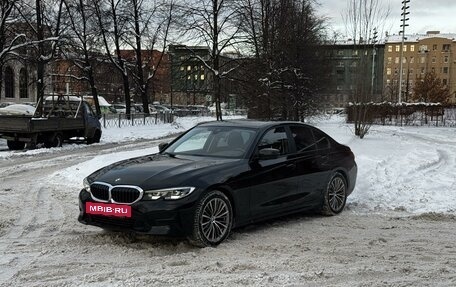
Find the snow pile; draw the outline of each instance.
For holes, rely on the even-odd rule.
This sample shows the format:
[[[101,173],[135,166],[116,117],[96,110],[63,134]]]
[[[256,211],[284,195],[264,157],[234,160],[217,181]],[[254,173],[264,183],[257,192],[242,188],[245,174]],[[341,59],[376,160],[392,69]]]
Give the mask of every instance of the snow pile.
[[[355,154],[358,167],[358,175],[356,187],[353,193],[349,198],[348,205],[352,210],[361,212],[384,211],[396,210],[416,213],[435,212],[456,213],[456,178],[454,174],[456,167],[456,132],[455,128],[397,127],[373,126],[368,135],[362,141],[351,134],[351,127],[341,122],[321,123],[317,125],[337,140],[350,146]]]
[[[33,116],[35,112],[35,107],[29,105],[21,104],[14,104],[3,108],[0,108],[0,115],[22,115]]]

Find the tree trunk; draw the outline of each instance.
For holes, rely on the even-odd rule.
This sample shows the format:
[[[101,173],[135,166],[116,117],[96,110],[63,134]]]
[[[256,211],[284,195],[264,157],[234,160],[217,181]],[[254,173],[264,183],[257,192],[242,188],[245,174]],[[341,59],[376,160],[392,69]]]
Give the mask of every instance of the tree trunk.
[[[41,0],[36,0],[36,24],[37,32],[38,48],[37,71],[37,106],[39,107],[38,112],[38,117],[43,115],[44,90],[44,73],[45,65],[43,57],[45,52],[44,49],[44,45],[43,41],[44,39],[44,35],[42,19],[42,4]]]
[[[139,10],[140,8],[137,0],[133,1],[135,33],[136,48],[135,46],[137,77],[137,83],[139,87],[143,108],[144,113],[148,115],[149,113],[149,101],[147,95],[147,86],[145,82],[143,68],[142,52],[141,37],[141,33],[139,23],[140,19],[139,18]]]

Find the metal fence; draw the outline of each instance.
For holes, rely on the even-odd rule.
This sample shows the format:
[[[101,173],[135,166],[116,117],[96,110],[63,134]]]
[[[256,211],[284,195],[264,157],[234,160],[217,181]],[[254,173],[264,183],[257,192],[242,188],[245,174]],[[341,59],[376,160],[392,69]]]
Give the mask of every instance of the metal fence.
[[[407,126],[431,126],[456,127],[456,106],[443,106],[439,104],[434,105],[416,104],[401,105],[383,104],[372,104],[365,104],[360,111],[366,113],[366,121],[373,124]],[[357,111],[356,108],[356,104],[351,106],[347,107],[347,122],[353,122]]]
[[[174,122],[174,114],[167,112],[150,114],[140,113],[132,113],[129,118],[126,113],[114,114],[103,114],[102,118],[100,119],[101,123],[104,128],[117,127],[135,126],[146,125],[154,125],[166,123],[170,123]]]

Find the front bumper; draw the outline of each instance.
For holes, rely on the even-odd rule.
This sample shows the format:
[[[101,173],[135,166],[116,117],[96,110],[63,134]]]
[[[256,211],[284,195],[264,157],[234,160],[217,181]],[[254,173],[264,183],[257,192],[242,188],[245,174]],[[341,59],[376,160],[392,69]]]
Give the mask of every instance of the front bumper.
[[[139,201],[131,205],[132,213],[131,218],[127,218],[108,216],[87,214],[85,210],[85,202],[95,202],[87,191],[81,190],[79,197],[79,208],[80,212],[78,221],[84,224],[96,226],[106,229],[156,235],[164,235],[183,236],[191,234],[193,225],[194,211],[195,202],[190,198],[185,198],[181,200],[173,201],[162,200],[150,201]]]

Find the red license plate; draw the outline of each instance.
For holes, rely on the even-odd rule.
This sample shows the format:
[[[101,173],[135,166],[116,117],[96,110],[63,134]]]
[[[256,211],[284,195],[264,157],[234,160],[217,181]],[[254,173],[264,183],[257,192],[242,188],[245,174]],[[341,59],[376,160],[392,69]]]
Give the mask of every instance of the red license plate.
[[[121,217],[125,217],[130,218],[131,216],[131,206],[127,205],[110,204],[102,203],[86,202],[86,213],[88,214],[99,215],[110,216]]]

